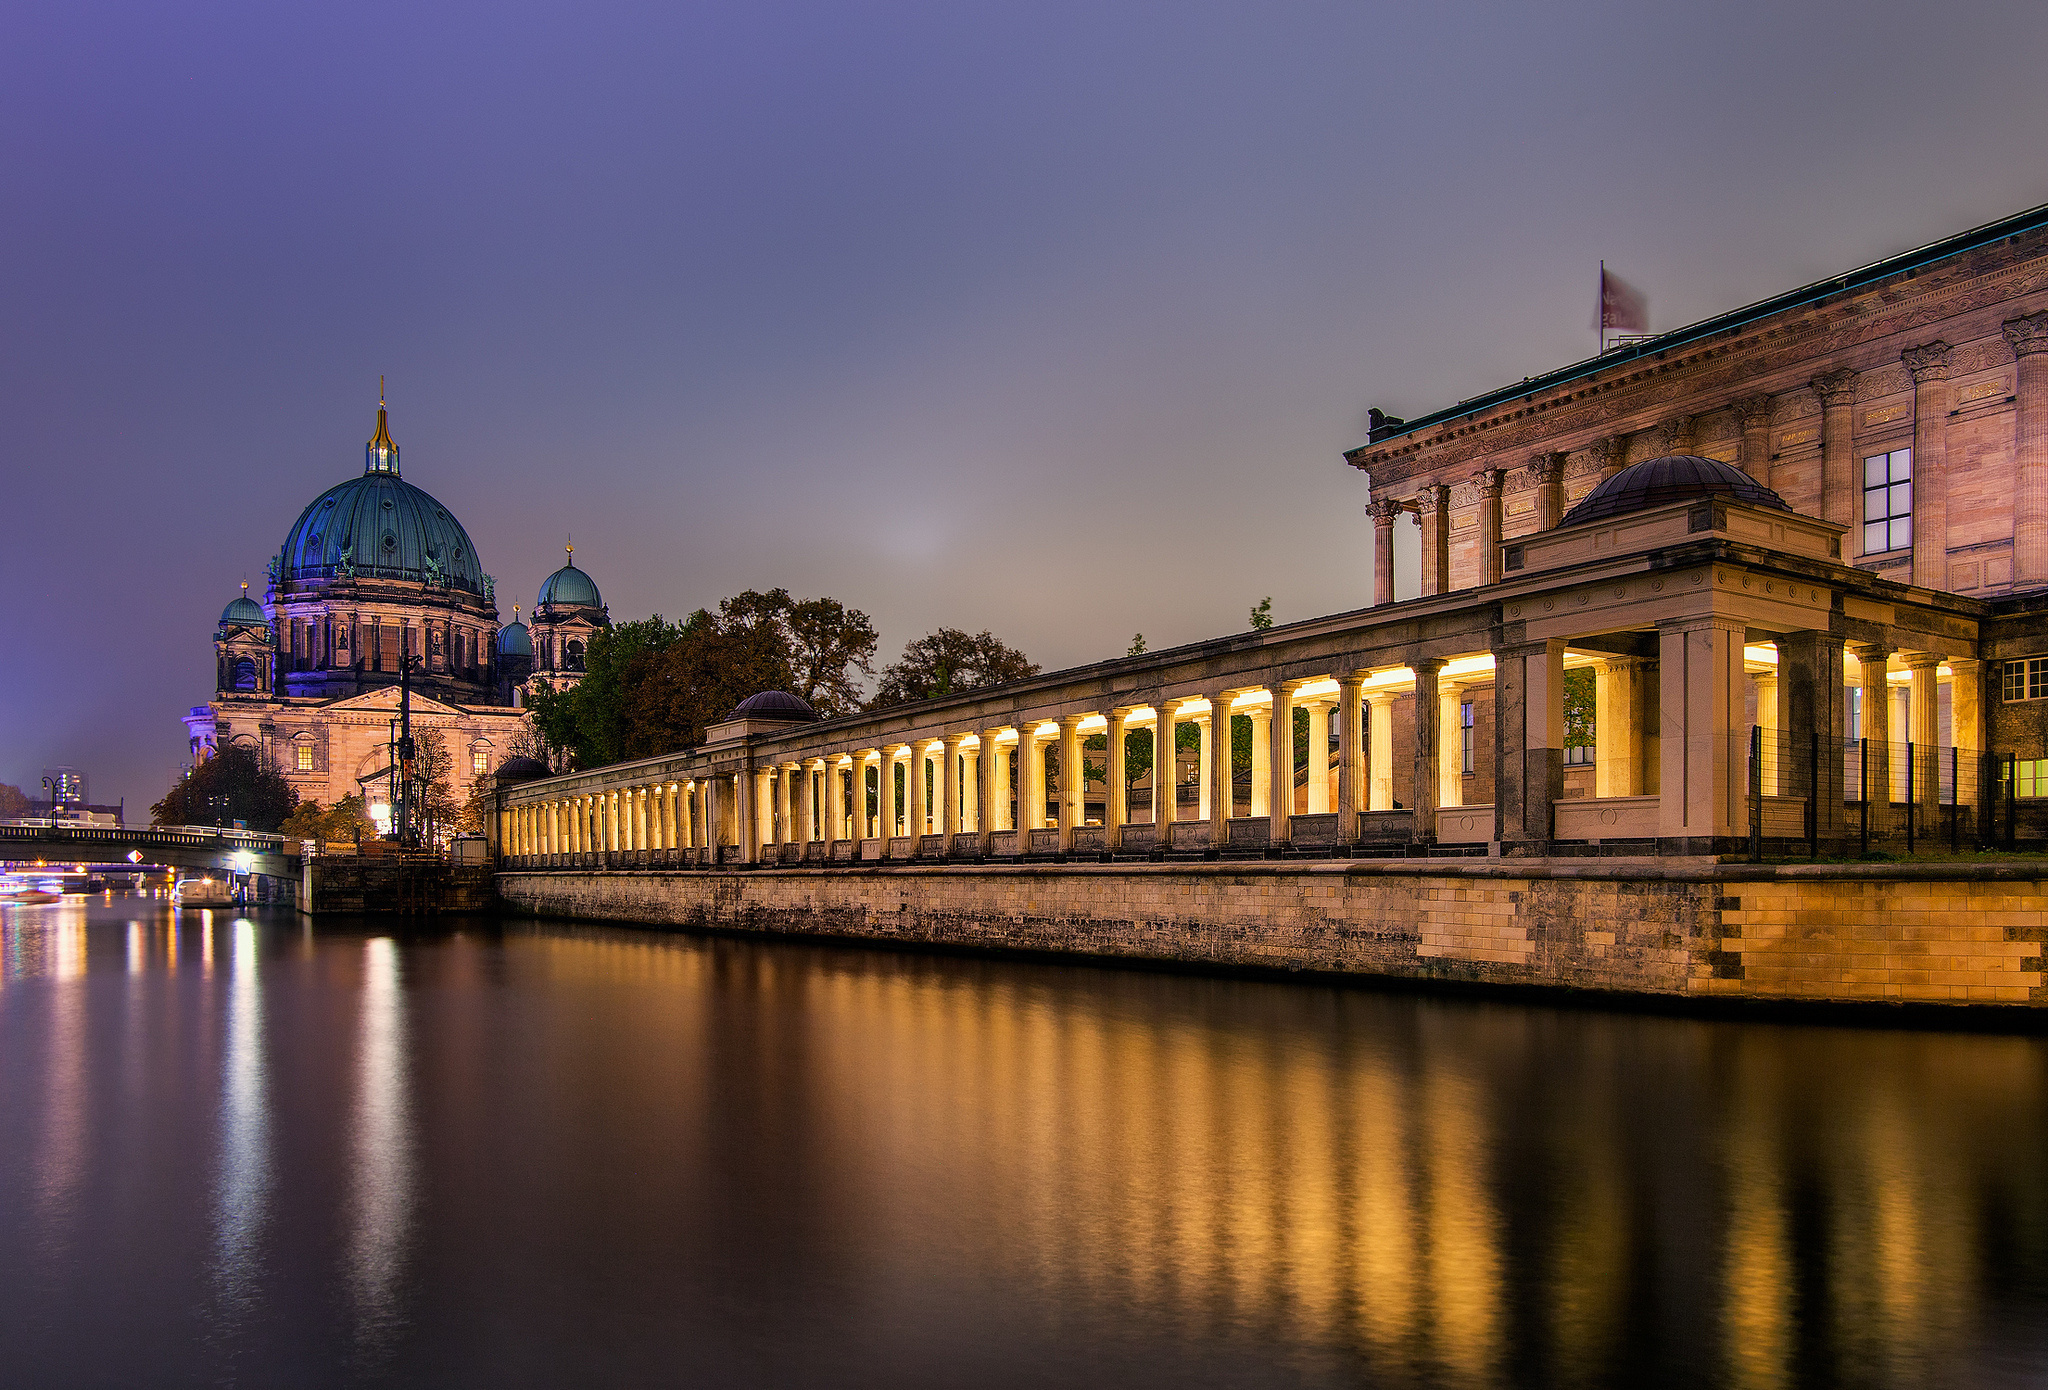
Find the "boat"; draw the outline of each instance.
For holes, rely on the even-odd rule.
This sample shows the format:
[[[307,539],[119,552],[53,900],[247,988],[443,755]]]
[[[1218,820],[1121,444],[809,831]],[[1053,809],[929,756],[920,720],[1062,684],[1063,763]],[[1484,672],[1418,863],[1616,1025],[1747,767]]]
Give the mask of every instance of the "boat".
[[[37,889],[28,889],[10,895],[7,901],[17,905],[39,905],[61,902],[61,894]]]

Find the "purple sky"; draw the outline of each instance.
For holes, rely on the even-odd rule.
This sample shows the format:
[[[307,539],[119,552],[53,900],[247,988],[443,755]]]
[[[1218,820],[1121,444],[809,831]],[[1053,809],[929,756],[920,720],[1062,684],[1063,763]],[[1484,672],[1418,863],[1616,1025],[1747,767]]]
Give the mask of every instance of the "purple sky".
[[[359,470],[382,372],[407,473],[466,522],[510,619],[574,537],[616,618],[680,614],[751,586],[831,595],[874,615],[886,659],[939,624],[992,630],[1050,667],[1231,632],[1266,593],[1282,622],[1363,604],[1371,573],[1364,479],[1341,464],[1371,404],[1412,415],[1585,355],[1599,258],[1648,291],[1654,328],[1669,328],[2048,199],[2036,66],[2048,45],[2048,6],[2014,5],[1062,5],[103,5],[36,1],[11,10],[0,56],[0,408],[5,420],[0,780],[32,788],[45,764],[84,766],[96,800],[153,801],[184,759],[181,712],[210,693],[214,619],[314,494]]]

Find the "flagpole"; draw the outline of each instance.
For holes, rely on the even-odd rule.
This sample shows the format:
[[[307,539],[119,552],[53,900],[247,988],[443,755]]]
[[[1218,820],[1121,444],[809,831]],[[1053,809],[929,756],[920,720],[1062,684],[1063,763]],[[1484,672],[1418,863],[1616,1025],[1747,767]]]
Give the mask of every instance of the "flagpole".
[[[1605,299],[1604,257],[1600,262],[1600,272],[1596,302],[1596,358],[1604,353]]]

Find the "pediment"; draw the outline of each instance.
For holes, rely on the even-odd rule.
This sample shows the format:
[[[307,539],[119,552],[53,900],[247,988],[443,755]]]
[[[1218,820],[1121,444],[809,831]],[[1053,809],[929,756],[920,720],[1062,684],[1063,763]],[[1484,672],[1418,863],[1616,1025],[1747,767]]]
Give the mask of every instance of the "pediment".
[[[396,713],[399,708],[401,691],[393,686],[337,700],[325,707],[330,710],[344,712]],[[453,717],[462,716],[465,711],[415,692],[411,698],[411,711],[416,716],[439,715]]]

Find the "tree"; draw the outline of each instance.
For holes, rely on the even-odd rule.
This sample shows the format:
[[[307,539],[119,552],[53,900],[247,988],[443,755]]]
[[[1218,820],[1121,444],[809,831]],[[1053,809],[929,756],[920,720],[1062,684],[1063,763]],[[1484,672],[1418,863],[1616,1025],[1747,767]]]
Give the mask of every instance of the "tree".
[[[789,688],[793,683],[788,647],[776,625],[715,619],[700,611],[685,624],[678,637],[659,652],[644,654],[632,669],[623,714],[626,733],[622,757],[653,756],[702,743],[707,727],[721,721],[745,698],[765,690]]]
[[[547,744],[567,752],[578,767],[602,766],[624,760],[629,739],[627,724],[628,687],[645,671],[645,659],[658,655],[681,637],[685,626],[669,623],[658,614],[646,619],[614,625],[596,632],[587,646],[583,679],[567,691],[556,691],[535,683],[529,687],[533,721]]]
[[[414,814],[422,845],[438,845],[452,835],[459,807],[452,789],[453,757],[440,730],[428,729],[417,735],[413,786]]]
[[[1249,616],[1251,630],[1262,631],[1273,627],[1272,606],[1272,596],[1267,596],[1251,609]]]
[[[308,798],[299,802],[279,827],[279,832],[288,840],[322,840],[326,815],[317,799]]]
[[[297,804],[297,795],[274,765],[251,748],[241,745],[230,745],[189,770],[151,809],[154,825],[203,825],[228,826],[239,820],[252,830],[275,832]]]
[[[366,834],[375,836],[375,823],[367,812],[361,793],[352,793],[339,799],[327,810],[322,819],[320,839],[326,843],[359,843]]]
[[[1133,657],[1145,654],[1148,649],[1145,637],[1141,632],[1135,633],[1127,650],[1127,656]]]
[[[985,631],[971,636],[960,629],[942,628],[907,645],[901,658],[884,670],[869,709],[879,709],[1003,683],[1037,674],[1041,667]]]
[[[31,809],[30,799],[16,786],[0,783],[0,820],[11,820],[27,816]]]
[[[1593,667],[1580,667],[1565,672],[1562,691],[1565,725],[1565,747],[1590,747],[1595,741],[1596,673]]]
[[[829,718],[858,711],[862,705],[856,672],[872,676],[872,657],[879,640],[868,615],[828,597],[798,601],[778,587],[765,594],[750,590],[721,602],[719,622],[723,630],[770,628],[783,640],[790,672],[787,688],[811,705],[822,717]]]

